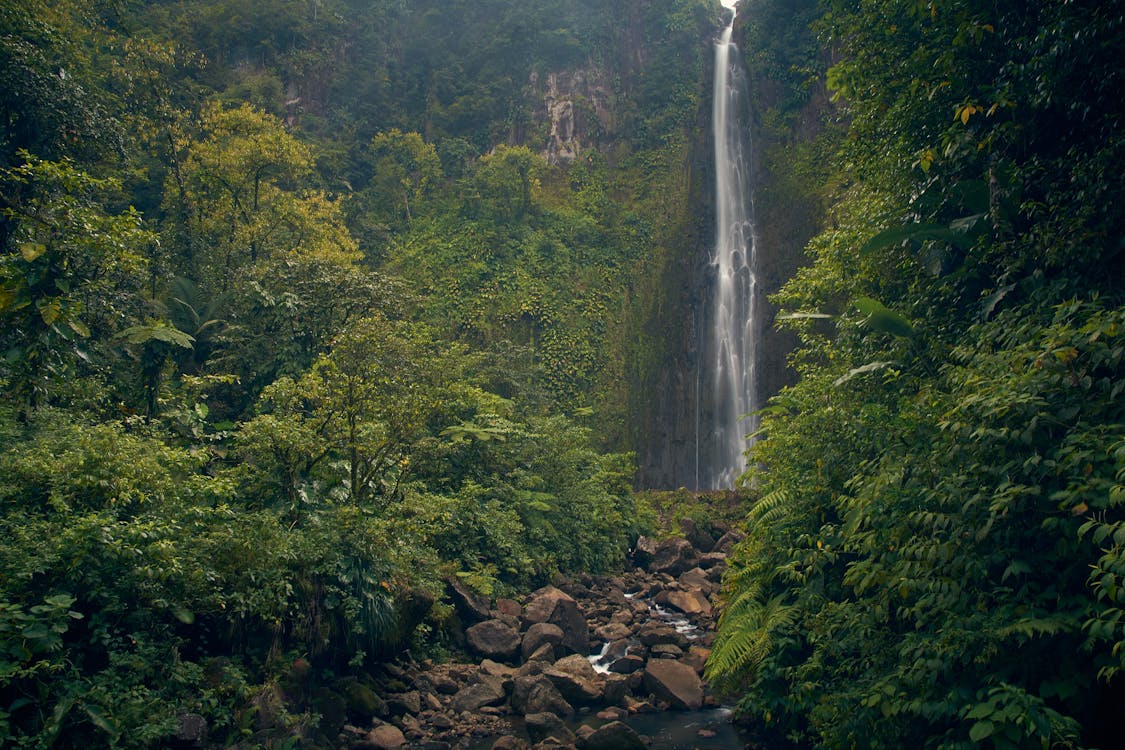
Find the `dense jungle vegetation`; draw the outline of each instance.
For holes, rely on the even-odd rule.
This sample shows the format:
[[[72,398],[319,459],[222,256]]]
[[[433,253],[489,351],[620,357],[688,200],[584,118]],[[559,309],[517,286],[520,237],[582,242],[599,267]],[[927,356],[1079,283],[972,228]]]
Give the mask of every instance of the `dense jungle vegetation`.
[[[301,669],[320,675],[359,672],[404,648],[441,658],[451,608],[442,598],[446,578],[500,594],[562,574],[620,567],[630,540],[652,527],[652,510],[632,492],[635,392],[661,345],[650,311],[663,305],[660,277],[700,208],[687,201],[719,8],[706,0],[93,0],[10,0],[0,5],[0,733],[12,748],[165,747],[183,711],[205,716],[216,745],[250,744],[253,697]],[[812,195],[823,211],[807,265],[773,300],[802,343],[791,359],[800,379],[770,402],[744,483],[754,501],[727,583],[727,605],[708,673],[773,747],[1114,747],[1125,663],[1125,491],[1122,66],[1125,9],[1098,1],[746,0],[739,29],[753,79],[773,108],[758,114],[773,193]],[[581,70],[598,84],[575,99],[589,147],[562,166],[542,157],[551,135],[535,101],[550,73]],[[278,743],[310,721],[291,715]]]
[[[650,516],[630,495],[634,471],[624,445],[626,317],[646,304],[646,274],[686,206],[681,170],[700,104],[707,37],[719,13],[702,0],[605,3],[232,0],[84,2],[19,0],[0,4],[0,537],[0,745],[19,747],[164,747],[185,711],[203,716],[218,746],[250,741],[254,697],[300,668],[317,676],[361,670],[404,648],[441,656],[450,609],[443,582],[454,577],[488,595],[544,582],[558,572],[613,570]],[[566,170],[542,158],[550,123],[537,118],[533,84],[549,72],[583,67],[604,72],[605,111],[580,113],[595,144]],[[277,747],[315,729],[309,713],[292,716],[267,739]],[[614,35],[627,33],[633,48],[622,52]]]
[[[747,516],[748,539],[740,549],[709,675],[739,698],[739,710],[759,723],[767,741],[838,748],[967,747],[1028,748],[1121,747],[1113,717],[1123,698],[1125,504],[1125,348],[1122,99],[1125,12],[1120,3],[921,1],[792,3],[750,1],[745,42],[753,65],[771,66],[784,87],[765,127],[790,128],[814,93],[821,71],[835,104],[819,137],[781,150],[821,190],[826,226],[807,248],[811,261],[776,297],[781,323],[799,332],[801,345],[791,359],[801,376],[767,408],[747,481],[761,496]],[[777,18],[796,12],[812,19],[811,33],[775,34]]]

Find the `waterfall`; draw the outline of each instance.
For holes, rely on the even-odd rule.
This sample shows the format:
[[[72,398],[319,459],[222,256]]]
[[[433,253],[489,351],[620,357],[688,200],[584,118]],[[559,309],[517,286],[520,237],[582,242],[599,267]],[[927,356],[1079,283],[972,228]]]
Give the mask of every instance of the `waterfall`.
[[[748,99],[746,76],[737,46],[732,43],[735,10],[732,3],[723,2],[731,11],[730,20],[716,44],[713,101],[713,127],[715,158],[717,222],[715,247],[710,259],[710,327],[698,383],[710,390],[711,411],[710,434],[696,438],[706,446],[704,463],[697,471],[697,486],[702,489],[729,489],[747,466],[743,453],[747,446],[746,435],[754,430],[756,420],[746,415],[758,408],[756,395],[757,281],[755,277],[755,234],[752,193],[750,187],[750,131],[747,113]]]

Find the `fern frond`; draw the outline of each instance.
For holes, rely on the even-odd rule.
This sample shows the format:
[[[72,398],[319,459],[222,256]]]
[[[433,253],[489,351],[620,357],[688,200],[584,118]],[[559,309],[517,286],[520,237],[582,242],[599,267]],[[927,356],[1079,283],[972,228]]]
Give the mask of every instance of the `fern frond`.
[[[754,504],[747,513],[747,521],[749,526],[767,526],[783,518],[785,514],[793,504],[793,495],[788,491],[779,489],[765,495]]]

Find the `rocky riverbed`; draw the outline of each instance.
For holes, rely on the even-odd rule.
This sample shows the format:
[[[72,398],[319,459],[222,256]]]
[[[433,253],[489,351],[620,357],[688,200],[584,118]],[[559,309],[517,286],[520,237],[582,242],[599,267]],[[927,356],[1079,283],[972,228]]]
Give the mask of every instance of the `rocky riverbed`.
[[[629,725],[629,717],[669,711],[696,711],[717,706],[702,679],[716,618],[715,597],[734,536],[729,534],[716,541],[701,535],[668,539],[658,543],[642,538],[633,554],[634,569],[622,575],[561,580],[517,600],[484,601],[453,580],[449,592],[462,623],[466,650],[479,660],[466,663],[401,662],[386,665],[375,683],[351,682],[337,689],[340,713],[346,720],[338,733],[339,746],[353,750],[427,750],[584,748],[588,750],[645,748],[648,740]],[[700,739],[705,741],[713,730],[700,729]]]

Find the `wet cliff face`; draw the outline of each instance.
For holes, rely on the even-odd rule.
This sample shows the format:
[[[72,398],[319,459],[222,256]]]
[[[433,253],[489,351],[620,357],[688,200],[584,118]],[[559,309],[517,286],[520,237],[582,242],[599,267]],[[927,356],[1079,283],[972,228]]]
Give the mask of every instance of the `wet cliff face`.
[[[660,301],[652,306],[644,329],[651,342],[647,376],[632,386],[639,390],[635,442],[639,470],[638,485],[647,488],[694,487],[709,442],[707,433],[715,407],[706,383],[701,382],[699,369],[709,323],[710,275],[706,266],[714,241],[714,172],[709,100],[699,114],[696,141],[691,150],[692,186],[689,195],[691,221],[683,223],[674,258],[665,265],[659,287]],[[758,238],[756,272],[761,291],[758,311],[757,403],[764,404],[795,376],[787,366],[787,356],[796,343],[792,334],[775,330],[776,310],[768,300],[805,261],[804,246],[821,227],[822,209],[815,178],[794,169],[795,155],[817,139],[832,109],[820,83],[795,93],[793,83],[773,74],[778,70],[761,64],[751,48],[747,61],[751,92],[752,185]],[[736,27],[736,36],[744,52],[762,30]],[[702,83],[710,93],[710,80]]]
[[[550,165],[572,163],[582,152],[606,147],[615,131],[615,119],[612,107],[615,99],[607,72],[602,68],[590,66],[575,70],[551,72],[541,76],[536,72],[531,73],[529,84],[534,100],[535,119],[541,131],[546,131],[546,143],[541,154]]]

